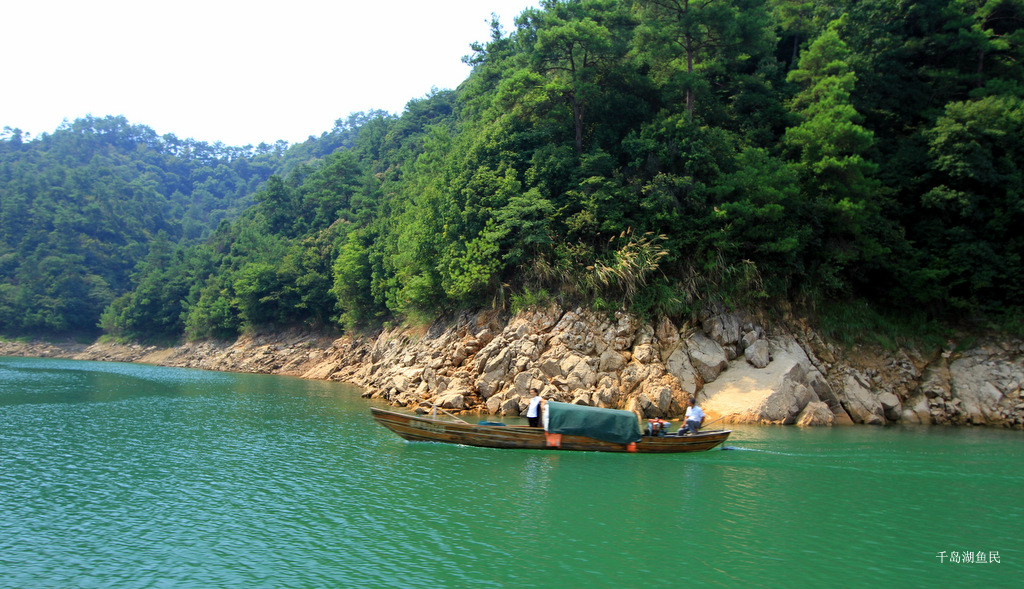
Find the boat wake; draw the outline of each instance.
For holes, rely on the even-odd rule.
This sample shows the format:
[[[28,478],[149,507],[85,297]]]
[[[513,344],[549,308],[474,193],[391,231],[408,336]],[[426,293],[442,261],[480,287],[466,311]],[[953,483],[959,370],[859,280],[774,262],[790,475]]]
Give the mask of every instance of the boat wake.
[[[723,446],[721,450],[730,450],[741,451],[758,452],[778,455],[793,456],[797,456],[794,454],[786,453],[760,449],[752,448],[747,448],[731,446]]]

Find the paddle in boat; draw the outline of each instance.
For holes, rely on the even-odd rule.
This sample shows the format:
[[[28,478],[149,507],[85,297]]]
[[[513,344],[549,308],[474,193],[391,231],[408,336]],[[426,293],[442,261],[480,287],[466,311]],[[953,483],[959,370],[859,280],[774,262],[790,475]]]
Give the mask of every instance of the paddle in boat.
[[[642,435],[636,415],[629,411],[608,409],[548,401],[544,418],[545,428],[514,425],[485,421],[475,425],[451,415],[442,419],[435,414],[422,416],[371,407],[371,415],[380,424],[409,441],[431,441],[491,448],[653,453],[701,452],[721,445],[730,436],[731,430],[709,430],[690,435]]]

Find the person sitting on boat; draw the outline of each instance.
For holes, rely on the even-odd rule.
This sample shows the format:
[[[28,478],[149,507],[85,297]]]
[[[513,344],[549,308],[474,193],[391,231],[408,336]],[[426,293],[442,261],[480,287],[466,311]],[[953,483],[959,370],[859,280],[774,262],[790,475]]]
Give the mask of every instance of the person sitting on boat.
[[[685,416],[685,423],[683,427],[678,433],[678,435],[696,434],[703,423],[705,417],[702,409],[696,405],[695,398],[691,397],[688,401],[688,407]]]
[[[647,425],[646,435],[653,436],[665,435],[667,433],[669,426],[669,422],[660,418],[648,419],[648,427]]]
[[[531,396],[526,414],[530,427],[539,427],[543,410],[545,406],[546,402],[539,394],[537,388],[531,388],[530,390]]]

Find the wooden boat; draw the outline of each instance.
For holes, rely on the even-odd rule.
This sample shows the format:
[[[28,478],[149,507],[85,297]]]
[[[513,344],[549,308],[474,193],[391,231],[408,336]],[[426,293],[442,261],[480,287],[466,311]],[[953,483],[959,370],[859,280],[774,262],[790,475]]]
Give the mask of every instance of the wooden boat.
[[[617,452],[662,453],[697,452],[709,450],[723,443],[730,434],[730,430],[713,430],[685,436],[639,436],[639,441],[624,443],[612,442],[581,435],[550,433],[539,427],[497,424],[486,422],[475,424],[449,418],[443,419],[432,416],[422,416],[371,407],[371,415],[380,424],[409,441],[431,441],[491,448]]]

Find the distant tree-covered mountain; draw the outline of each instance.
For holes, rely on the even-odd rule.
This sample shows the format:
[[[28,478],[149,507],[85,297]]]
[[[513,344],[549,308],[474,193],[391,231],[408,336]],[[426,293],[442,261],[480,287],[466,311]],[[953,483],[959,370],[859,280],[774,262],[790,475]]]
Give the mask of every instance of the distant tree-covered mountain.
[[[351,144],[363,114],[359,113],[318,138],[289,147],[285,142],[237,148],[157,134],[147,126],[130,124],[124,117],[89,117],[65,123],[53,133],[29,139],[16,129],[5,128],[0,138],[0,331],[7,333],[97,332],[101,310],[133,286],[132,275],[153,246],[153,257],[173,245],[193,243],[208,237],[221,222],[233,219],[254,203],[253,195],[272,176]]]

